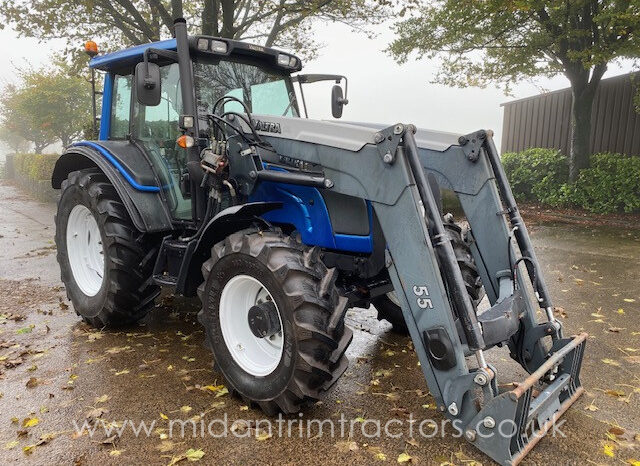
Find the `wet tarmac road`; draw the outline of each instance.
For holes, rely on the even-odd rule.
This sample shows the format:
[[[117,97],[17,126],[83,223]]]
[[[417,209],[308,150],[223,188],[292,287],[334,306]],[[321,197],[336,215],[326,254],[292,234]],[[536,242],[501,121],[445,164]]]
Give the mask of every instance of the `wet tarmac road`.
[[[200,464],[384,464],[411,457],[414,463],[492,464],[488,458],[448,430],[444,439],[428,425],[420,436],[417,426],[426,418],[441,424],[445,417],[436,412],[408,338],[392,334],[388,324],[377,322],[375,310],[350,310],[347,324],[354,329],[354,341],[348,352],[351,367],[322,402],[306,409],[302,417],[285,417],[280,437],[276,418],[270,438],[261,412],[224,393],[221,376],[210,368],[211,356],[202,346],[203,333],[195,318],[199,303],[164,295],[152,313],[138,326],[116,332],[98,331],[83,324],[66,302],[52,245],[54,206],[31,201],[13,188],[0,185],[0,370],[0,464],[168,464],[188,456],[201,457]],[[564,415],[563,437],[544,438],[526,459],[524,464],[621,464],[640,457],[638,435],[640,424],[640,231],[565,225],[538,224],[529,229],[568,335],[584,330],[590,334],[581,380],[588,392]],[[504,350],[494,350],[487,359],[498,367],[501,384],[519,380],[524,376]],[[316,423],[309,436],[299,431],[299,420],[329,420],[335,428],[333,439],[326,423],[320,436]],[[182,439],[178,429],[169,436],[169,421],[193,419],[199,431],[194,439],[189,425]],[[392,436],[376,438],[376,420],[383,424],[393,418]],[[99,427],[92,436],[75,432],[85,421]],[[136,437],[130,423],[139,428],[142,420],[147,424]],[[122,437],[112,436],[124,426]],[[211,435],[205,430],[215,420]],[[341,419],[346,433],[340,437]],[[108,435],[102,427],[115,429]],[[226,415],[227,437],[223,438]]]

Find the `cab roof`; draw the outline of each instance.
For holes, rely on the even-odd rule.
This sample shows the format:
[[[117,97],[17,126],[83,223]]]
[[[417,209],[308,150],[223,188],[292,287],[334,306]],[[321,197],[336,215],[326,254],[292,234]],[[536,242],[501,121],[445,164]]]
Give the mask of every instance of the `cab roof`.
[[[89,65],[92,68],[108,71],[130,65],[134,65],[142,60],[144,51],[149,48],[154,48],[158,49],[175,51],[177,49],[176,38],[167,40],[143,44],[122,50],[97,56],[90,60]]]
[[[266,65],[281,69],[290,72],[300,71],[302,67],[301,60],[293,55],[279,50],[235,40],[205,36],[189,36],[190,50],[199,54],[219,58],[227,56],[244,57],[262,62]],[[172,51],[177,51],[176,38],[161,41],[143,44],[122,50],[97,56],[91,59],[89,63],[89,67],[105,71],[117,71],[134,65],[142,60],[145,50],[151,48]],[[215,53],[197,49],[198,39],[205,39],[209,41],[224,41],[227,45],[226,53]],[[295,66],[283,66],[278,63],[278,57],[283,54],[295,59]]]

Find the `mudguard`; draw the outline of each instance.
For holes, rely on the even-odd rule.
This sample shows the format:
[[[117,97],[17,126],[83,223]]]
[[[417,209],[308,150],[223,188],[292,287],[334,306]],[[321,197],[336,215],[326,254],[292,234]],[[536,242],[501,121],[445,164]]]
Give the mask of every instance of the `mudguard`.
[[[67,148],[56,163],[52,176],[52,188],[60,189],[62,183],[72,171],[95,167],[99,168],[107,177],[113,185],[124,204],[136,228],[142,232],[167,232],[173,229],[171,218],[164,201],[158,180],[146,158],[134,145],[124,141],[100,141],[99,143],[93,142],[81,142]],[[118,147],[109,147],[115,144]]]
[[[267,212],[282,208],[282,202],[254,202],[226,208],[207,223],[199,239],[190,243],[186,250],[175,291],[189,297],[195,295],[196,289],[203,281],[201,269],[202,263],[209,258],[211,248],[215,244],[234,232],[250,227],[257,223],[262,223],[265,228],[270,228],[269,223],[259,217]]]

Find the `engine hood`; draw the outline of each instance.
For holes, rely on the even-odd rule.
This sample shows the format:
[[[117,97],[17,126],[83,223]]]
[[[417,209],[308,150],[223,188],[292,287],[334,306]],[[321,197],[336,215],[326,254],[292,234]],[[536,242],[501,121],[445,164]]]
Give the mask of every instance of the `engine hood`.
[[[358,151],[367,144],[375,144],[374,137],[376,131],[393,125],[356,122],[329,121],[253,114],[253,117],[257,131],[270,137],[283,138],[303,141],[353,151]],[[416,134],[416,140],[418,147],[437,151],[446,151],[450,146],[458,144],[458,139],[462,134],[443,132],[419,128]]]

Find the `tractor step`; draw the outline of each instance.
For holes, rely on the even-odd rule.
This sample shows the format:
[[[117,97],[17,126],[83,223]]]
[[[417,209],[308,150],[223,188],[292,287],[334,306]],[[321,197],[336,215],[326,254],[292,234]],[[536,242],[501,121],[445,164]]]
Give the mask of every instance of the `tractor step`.
[[[503,393],[491,400],[474,418],[468,425],[464,437],[497,462],[504,465],[516,466],[548,431],[554,428],[555,422],[584,391],[579,378],[587,334],[582,333],[572,338],[559,339],[552,346],[549,358],[533,373],[513,389]],[[537,392],[536,385],[542,390]]]
[[[178,279],[185,255],[189,246],[190,242],[182,241],[168,236],[163,239],[153,273],[153,278],[156,284],[163,286],[176,286],[178,283]]]

